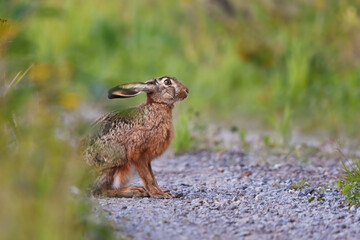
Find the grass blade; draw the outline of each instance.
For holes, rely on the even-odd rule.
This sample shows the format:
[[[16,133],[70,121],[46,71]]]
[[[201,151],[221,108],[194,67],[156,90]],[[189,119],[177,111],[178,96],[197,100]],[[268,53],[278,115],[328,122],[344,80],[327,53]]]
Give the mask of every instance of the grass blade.
[[[10,83],[6,91],[5,92],[4,96],[6,97],[19,83],[24,77],[26,75],[33,65],[30,65],[21,75],[21,71],[20,73],[19,71]]]

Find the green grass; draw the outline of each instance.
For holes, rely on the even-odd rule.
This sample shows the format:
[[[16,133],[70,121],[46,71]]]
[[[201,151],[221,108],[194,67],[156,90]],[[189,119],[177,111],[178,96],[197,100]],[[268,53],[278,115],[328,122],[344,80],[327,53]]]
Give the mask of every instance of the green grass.
[[[234,7],[239,14],[235,17],[228,16],[216,3],[207,8],[199,1],[155,1],[151,2],[105,1],[95,0],[83,7],[84,1],[65,1],[61,4],[48,0],[38,4],[30,2],[13,0],[3,4],[1,16],[9,20],[9,24],[15,26],[10,36],[11,44],[8,44],[6,72],[13,73],[27,68],[30,64],[34,64],[31,76],[36,85],[49,84],[54,81],[61,82],[66,90],[76,92],[89,101],[103,99],[105,90],[111,86],[124,82],[145,80],[160,75],[174,75],[190,87],[191,93],[186,105],[219,121],[230,121],[235,124],[234,120],[243,115],[252,116],[260,120],[265,127],[277,129],[285,139],[291,130],[289,123],[308,131],[315,129],[330,131],[335,133],[359,134],[356,125],[360,116],[357,111],[359,107],[359,57],[355,54],[357,47],[357,27],[360,20],[358,15],[359,3],[352,1],[297,1],[279,6],[257,1],[242,4],[233,2]],[[55,97],[62,92],[54,88],[52,93]]]
[[[289,188],[292,189],[296,190],[305,188],[306,187],[310,186],[307,181],[308,180],[301,180],[301,181],[294,183],[293,182]]]
[[[179,116],[175,130],[175,135],[176,137],[172,143],[173,148],[176,152],[180,152],[188,150],[194,148],[192,138],[191,129],[189,125],[189,115],[186,113],[184,113]]]
[[[360,205],[360,161],[358,160],[352,160],[351,162],[351,166],[347,166],[343,161],[343,171],[344,175],[341,179],[337,181],[337,185],[338,187],[341,191],[341,193],[345,195],[345,199],[348,203],[350,205]]]

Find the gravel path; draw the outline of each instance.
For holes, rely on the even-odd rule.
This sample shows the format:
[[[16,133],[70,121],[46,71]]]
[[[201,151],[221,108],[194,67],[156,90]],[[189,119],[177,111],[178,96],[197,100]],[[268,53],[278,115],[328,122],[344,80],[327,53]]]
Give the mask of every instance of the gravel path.
[[[279,164],[257,164],[252,155],[246,155],[238,151],[228,151],[223,153],[200,152],[173,157],[165,156],[153,162],[155,175],[162,190],[168,189],[178,197],[173,199],[136,198],[132,199],[100,198],[96,200],[104,211],[106,216],[114,222],[115,229],[120,236],[130,239],[308,239],[360,239],[360,208],[354,207],[350,208],[343,202],[343,198],[333,184],[340,174],[338,160],[322,158],[302,165],[297,161],[293,161],[287,156],[272,154],[272,158],[282,159]],[[138,179],[133,184],[139,184]]]

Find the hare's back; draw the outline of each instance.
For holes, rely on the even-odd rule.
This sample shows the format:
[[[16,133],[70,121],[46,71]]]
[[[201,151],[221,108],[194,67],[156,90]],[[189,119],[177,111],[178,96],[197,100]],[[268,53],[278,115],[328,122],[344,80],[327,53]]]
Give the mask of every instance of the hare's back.
[[[88,138],[88,146],[85,153],[86,160],[89,165],[104,168],[119,166],[127,163],[127,140],[130,135],[137,130],[142,123],[143,119],[141,110],[136,108],[137,109],[130,109],[124,112],[113,112],[105,115],[97,120],[93,125],[93,132],[92,136]]]

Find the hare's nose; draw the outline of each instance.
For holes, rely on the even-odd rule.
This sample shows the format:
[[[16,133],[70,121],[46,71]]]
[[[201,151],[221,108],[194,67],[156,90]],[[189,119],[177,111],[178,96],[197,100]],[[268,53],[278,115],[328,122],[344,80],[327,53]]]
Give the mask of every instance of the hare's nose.
[[[186,87],[185,91],[188,95],[189,93],[189,89],[187,88]]]

